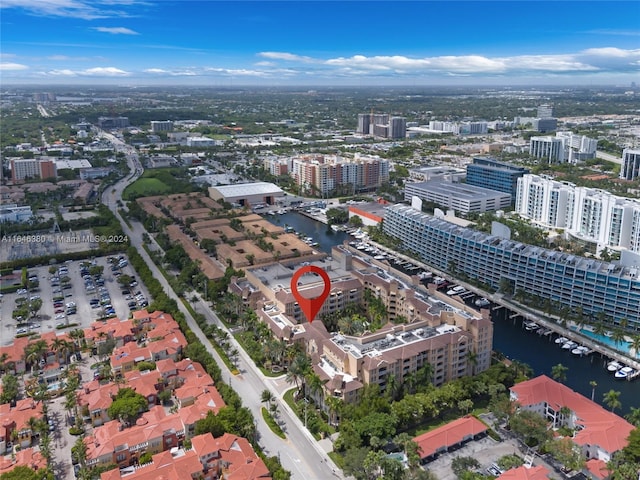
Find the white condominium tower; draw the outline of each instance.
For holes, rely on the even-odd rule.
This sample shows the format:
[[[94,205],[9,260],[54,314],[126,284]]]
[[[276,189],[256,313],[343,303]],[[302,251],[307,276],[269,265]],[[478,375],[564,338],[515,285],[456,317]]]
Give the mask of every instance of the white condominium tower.
[[[561,182],[535,175],[527,174],[518,179],[515,212],[547,228],[562,228],[571,236],[578,240],[595,245],[597,251],[610,247],[627,249],[640,254],[640,201],[615,195],[601,190],[577,186],[567,182]]]

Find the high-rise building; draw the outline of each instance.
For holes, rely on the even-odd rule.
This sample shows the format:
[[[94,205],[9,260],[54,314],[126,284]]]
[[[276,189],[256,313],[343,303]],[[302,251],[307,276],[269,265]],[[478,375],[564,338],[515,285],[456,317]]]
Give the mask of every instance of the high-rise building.
[[[378,187],[389,180],[389,161],[375,157],[368,157],[356,155],[353,159],[336,156],[322,155],[306,155],[292,158],[291,173],[297,184],[305,189],[325,195],[340,187],[350,187],[353,192],[372,189]]]
[[[364,135],[372,135],[376,137],[398,139],[406,137],[406,118],[402,117],[394,117],[390,118],[388,114],[358,114],[358,124],[356,133]]]
[[[395,139],[401,139],[406,137],[406,117],[392,117],[390,121],[389,127],[388,138]]]
[[[584,316],[604,314],[613,323],[625,318],[630,329],[640,329],[640,281],[637,268],[632,268],[529,245],[458,226],[444,220],[430,216],[404,205],[395,205],[385,209],[384,232],[401,240],[403,249],[411,252],[428,264],[443,271],[448,271],[453,262],[459,275],[463,274],[499,289],[508,281],[510,291],[520,291],[562,304],[571,310],[582,309]]]
[[[171,121],[151,121],[151,131],[154,133],[165,132],[169,132],[173,131],[173,122]]]
[[[620,173],[620,178],[627,180],[634,180],[640,177],[640,150],[636,149],[624,149],[622,159],[622,165]]]
[[[608,192],[596,189],[576,186],[567,182],[559,182],[549,178],[527,174],[518,180],[515,211],[522,216],[550,229],[559,228],[565,229],[568,235],[588,245],[593,245],[596,252],[606,247],[624,248],[640,254],[640,201],[614,195]]]
[[[371,127],[371,114],[358,114],[358,122],[357,133],[364,135],[369,135]]]
[[[103,129],[111,129],[126,128],[130,126],[128,117],[98,117],[98,126]]]
[[[550,164],[555,163],[565,163],[565,152],[563,139],[549,136],[545,136],[543,137],[530,137],[530,145],[529,154],[534,157],[545,160],[545,162]]]
[[[56,162],[52,159],[44,158],[39,159],[12,159],[11,163],[12,179],[14,182],[24,180],[30,178],[41,178],[39,179],[55,178],[57,174]]]
[[[540,118],[546,119],[547,118],[553,118],[553,106],[548,104],[544,104],[537,107],[537,117]]]
[[[499,162],[495,159],[487,157],[475,157],[472,164],[467,165],[467,170],[466,183],[475,186],[510,194],[512,203],[515,203],[517,187],[517,180],[525,174],[530,172],[528,169],[506,163]]]

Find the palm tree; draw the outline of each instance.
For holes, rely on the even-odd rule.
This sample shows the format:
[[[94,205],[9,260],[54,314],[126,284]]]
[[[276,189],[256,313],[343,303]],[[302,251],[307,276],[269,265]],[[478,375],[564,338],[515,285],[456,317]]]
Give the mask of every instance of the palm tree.
[[[266,389],[264,389],[261,393],[261,401],[266,403],[269,407],[274,400],[275,400],[275,397],[270,390]]]
[[[594,380],[593,380],[589,382],[589,383],[592,389],[591,398],[592,401],[594,401],[595,393],[595,389],[597,386],[597,382]]]
[[[623,417],[630,423],[637,427],[640,427],[640,408],[630,407],[630,412]]]
[[[327,396],[324,401],[326,406],[329,410],[329,424],[333,425],[337,425],[341,413],[344,406],[344,402],[341,398],[333,396]]]
[[[553,366],[551,371],[552,377],[555,380],[562,383],[562,382],[566,381],[568,368],[560,363],[558,364]]]
[[[605,393],[603,397],[603,401],[609,408],[610,406],[612,413],[616,408],[620,408],[622,405],[619,399],[621,392],[611,389],[609,392]]]
[[[635,334],[632,338],[630,345],[630,347],[634,350],[635,354],[636,357],[640,357],[640,334]]]
[[[613,341],[616,346],[620,343],[624,342],[625,340],[625,333],[621,328],[617,328],[615,329],[614,329],[611,336],[611,340]]]
[[[57,357],[58,362],[61,363],[61,353],[63,354],[62,356],[65,360],[65,364],[67,359],[64,353],[68,353],[70,348],[68,342],[63,339],[59,338],[55,338],[52,342],[50,346],[51,351],[55,352]]]

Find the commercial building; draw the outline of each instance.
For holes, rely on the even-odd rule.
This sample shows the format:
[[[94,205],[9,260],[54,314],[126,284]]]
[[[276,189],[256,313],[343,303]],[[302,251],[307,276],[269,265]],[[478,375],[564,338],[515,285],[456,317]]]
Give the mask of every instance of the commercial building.
[[[265,182],[257,182],[255,183],[249,183],[210,187],[208,189],[210,198],[217,201],[220,200],[233,204],[255,208],[259,206],[270,205],[274,205],[277,199],[284,196],[284,191],[274,184]]]
[[[128,117],[119,117],[98,117],[98,126],[103,129],[117,129],[126,128],[130,126]]]
[[[220,140],[216,140],[206,137],[188,137],[186,140],[186,145],[189,147],[200,147],[205,148],[217,146],[220,146],[224,144],[224,142]]]
[[[151,130],[153,133],[166,132],[171,132],[173,129],[173,122],[171,121],[151,121]]]
[[[411,201],[412,197],[416,196],[427,202],[432,202],[444,208],[454,209],[462,214],[467,214],[473,212],[481,212],[497,210],[507,208],[511,205],[511,195],[505,193],[467,184],[447,182],[438,180],[405,184],[405,201]]]
[[[548,104],[542,104],[544,105],[539,105],[537,109],[537,117],[540,118],[553,118],[553,106]]]
[[[310,193],[317,193],[324,196],[341,189],[348,193],[374,189],[389,181],[389,161],[376,157],[362,156],[357,154],[352,158],[343,157],[335,155],[303,155],[292,159],[292,169],[291,173],[297,184]]]
[[[640,150],[636,149],[624,149],[622,159],[622,165],[620,173],[620,178],[626,180],[634,180],[640,177]]]
[[[640,254],[640,200],[616,196],[606,191],[584,187],[578,187],[573,184],[535,175],[527,174],[518,179],[515,211],[520,215],[550,229],[565,229],[567,234],[575,239],[595,247],[593,251],[599,251],[606,247],[623,248]]]
[[[575,163],[589,159],[595,158],[597,149],[597,140],[581,135],[576,135],[571,132],[557,132],[555,137],[550,136],[536,137],[531,137],[530,144],[529,154],[534,157],[543,159],[548,163]]]
[[[401,240],[403,248],[413,252],[426,263],[447,272],[454,263],[457,271],[497,289],[504,288],[503,283],[508,282],[513,292],[520,291],[562,304],[572,310],[581,309],[586,316],[596,316],[602,311],[609,322],[618,322],[624,317],[630,329],[640,329],[640,281],[637,268],[631,268],[524,244],[458,226],[403,205],[395,205],[388,208],[385,213],[384,232]]]
[[[533,379],[518,383],[510,388],[510,397],[513,402],[517,402],[520,408],[537,413],[545,418],[552,424],[553,428],[565,427],[575,432],[572,438],[573,443],[579,447],[583,456],[588,460],[599,460],[606,463],[610,461],[613,454],[622,449],[628,444],[628,436],[635,427],[627,421],[596,403],[546,376],[542,375]]]
[[[14,158],[10,161],[13,182],[20,181],[27,179],[32,179],[39,178],[41,179],[56,178],[57,174],[56,160],[47,158],[33,159],[18,159]]]
[[[506,163],[500,162],[495,159],[487,157],[474,157],[472,164],[467,165],[466,184],[506,193],[511,195],[511,202],[515,203],[518,179],[530,171],[525,168]]]
[[[114,170],[110,167],[98,167],[94,168],[85,168],[80,170],[80,178],[83,180],[88,180],[102,178],[107,176]]]
[[[349,215],[349,220],[353,217],[359,217],[361,220],[364,226],[376,226],[383,222],[384,216],[384,211],[387,205],[387,201],[383,201],[364,203],[366,204],[357,204],[349,205],[348,209]]]
[[[19,206],[16,204],[0,204],[0,223],[11,222],[25,222],[30,220],[33,216],[33,214],[30,206]]]

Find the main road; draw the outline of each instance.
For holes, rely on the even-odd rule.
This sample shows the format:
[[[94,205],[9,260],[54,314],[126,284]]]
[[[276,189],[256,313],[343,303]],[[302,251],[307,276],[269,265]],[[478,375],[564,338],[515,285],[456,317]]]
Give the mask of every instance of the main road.
[[[103,192],[102,202],[109,207],[120,222],[124,232],[129,238],[131,244],[143,258],[154,276],[158,280],[169,297],[175,300],[189,327],[217,362],[222,371],[223,377],[242,399],[244,406],[250,409],[255,419],[261,447],[269,456],[278,456],[284,468],[290,471],[293,479],[307,480],[312,479],[326,480],[332,478],[344,478],[341,471],[326,454],[286,403],[281,401],[280,415],[281,425],[287,436],[286,441],[275,435],[264,421],[261,414],[262,403],[261,398],[262,391],[269,389],[277,397],[281,399],[281,391],[275,382],[267,380],[240,346],[235,344],[240,354],[237,364],[240,374],[234,377],[229,370],[180,299],[173,290],[143,247],[142,234],[146,232],[140,223],[133,220],[131,229],[121,216],[118,207],[124,188],[138,178],[143,171],[135,150],[111,134],[103,133],[114,145],[117,151],[124,153],[132,173]],[[208,321],[225,328],[217,316],[201,299],[198,304]],[[236,340],[230,335],[232,342]]]

